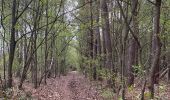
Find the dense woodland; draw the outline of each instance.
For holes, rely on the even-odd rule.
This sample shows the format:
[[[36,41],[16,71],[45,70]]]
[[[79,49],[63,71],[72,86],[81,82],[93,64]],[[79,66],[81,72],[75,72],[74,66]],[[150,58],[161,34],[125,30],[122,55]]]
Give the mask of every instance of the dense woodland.
[[[170,89],[169,85],[170,79],[170,6],[170,0],[0,0],[0,80],[0,96],[3,98],[11,98],[15,96],[10,96],[16,88],[19,90],[24,91],[24,84],[28,83],[32,84],[32,88],[38,89],[43,85],[47,84],[48,79],[54,79],[58,81],[58,77],[68,76],[68,73],[74,71],[81,73],[87,79],[92,83],[99,83],[105,90],[105,94],[98,94],[101,95],[101,99],[72,99],[75,100],[148,100],[152,99],[157,100],[170,100]],[[105,96],[110,96],[111,93],[111,98],[109,99]],[[166,95],[161,95],[164,91]],[[77,73],[74,77],[79,76]],[[63,99],[56,99],[59,100],[65,100]],[[130,98],[129,95],[133,95]],[[136,90],[137,96],[135,93]]]

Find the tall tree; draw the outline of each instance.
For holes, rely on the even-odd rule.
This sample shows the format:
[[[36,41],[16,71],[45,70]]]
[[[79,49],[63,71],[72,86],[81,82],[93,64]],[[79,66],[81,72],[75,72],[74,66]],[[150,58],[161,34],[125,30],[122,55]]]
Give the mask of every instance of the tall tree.
[[[10,36],[11,34],[10,41],[10,48],[9,57],[8,72],[8,83],[7,85],[10,89],[12,86],[12,69],[14,57],[16,44],[15,37],[15,30],[16,32],[15,26],[17,22],[16,16],[17,2],[16,0],[13,0],[12,5],[12,21],[11,32]]]
[[[163,0],[155,0],[155,4],[153,10],[153,27],[152,42],[152,48],[151,57],[152,55],[151,59],[152,57],[151,62],[151,70],[149,78],[150,80],[149,85],[149,89],[151,93],[151,98],[154,98],[154,84],[157,83],[158,83],[159,75],[159,69],[160,59],[161,49],[160,34],[160,15],[161,1]]]
[[[107,1],[105,0],[101,0],[100,4],[101,2],[101,15],[102,25],[103,39],[104,44],[103,45],[103,49],[107,49],[106,50],[106,57],[107,58],[106,60],[106,64],[107,68],[112,69],[110,70],[114,71],[113,61],[111,60],[113,60],[112,53],[112,45],[111,40],[110,29],[109,18],[109,14],[108,10]],[[105,51],[105,50],[102,50],[104,51]]]
[[[134,83],[134,71],[133,67],[138,65],[138,45],[136,40],[132,37],[132,39],[130,39],[129,47],[128,52],[128,65],[127,63],[128,69],[128,79],[129,77],[128,81],[128,84],[131,85]],[[131,0],[131,6],[132,20],[131,25],[133,33],[138,34],[139,34],[138,27],[138,22],[137,18],[138,12],[137,13],[138,4],[138,0]]]
[[[46,85],[46,80],[47,74],[46,76],[47,70],[47,66],[49,65],[47,65],[48,51],[48,46],[47,42],[48,34],[48,0],[46,0],[46,22],[47,26],[46,24],[45,35],[45,62],[44,60],[45,64],[45,67],[44,65],[45,71],[44,69],[45,74],[44,81]]]

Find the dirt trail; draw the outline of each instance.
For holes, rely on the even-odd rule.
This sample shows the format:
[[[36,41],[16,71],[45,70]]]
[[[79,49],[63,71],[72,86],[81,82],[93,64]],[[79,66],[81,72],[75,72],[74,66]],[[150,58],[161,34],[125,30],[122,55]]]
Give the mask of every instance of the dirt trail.
[[[97,90],[94,86],[92,86],[91,82],[85,78],[84,77],[83,75],[76,71],[72,71],[67,74],[67,76],[62,76],[59,78],[52,78],[47,80],[47,85],[43,85],[41,86],[37,89],[31,89],[29,90],[28,85],[25,84],[24,87],[28,90],[31,91],[33,98],[37,100],[37,99],[40,100],[102,100],[102,99],[99,95],[98,91]]]

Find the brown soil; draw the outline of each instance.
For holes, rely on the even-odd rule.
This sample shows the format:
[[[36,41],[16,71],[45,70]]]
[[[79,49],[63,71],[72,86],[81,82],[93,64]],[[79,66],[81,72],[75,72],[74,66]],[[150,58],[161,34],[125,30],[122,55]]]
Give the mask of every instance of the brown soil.
[[[30,91],[32,95],[33,99],[38,100],[103,100],[99,94],[96,87],[93,87],[95,86],[91,84],[94,82],[91,82],[83,76],[83,75],[76,71],[72,71],[67,74],[67,76],[63,76],[55,78],[47,79],[47,85],[42,85],[37,89],[33,89],[29,82],[24,84],[25,91]]]

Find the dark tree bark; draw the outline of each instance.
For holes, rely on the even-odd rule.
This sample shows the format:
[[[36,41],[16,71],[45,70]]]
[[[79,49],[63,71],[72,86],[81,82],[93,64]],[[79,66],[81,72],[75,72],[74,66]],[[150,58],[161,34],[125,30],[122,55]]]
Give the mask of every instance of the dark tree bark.
[[[101,54],[102,60],[102,66],[104,66],[105,68],[106,64],[106,58],[107,60],[106,55],[106,46],[105,41],[106,43],[105,38],[104,30],[102,29],[102,35],[101,39],[102,37],[101,43],[102,41],[102,51],[101,49],[102,53],[102,56]],[[102,17],[101,20],[102,24],[102,28],[104,27],[103,23],[104,21],[103,17],[104,13],[103,8],[103,0],[100,0],[100,6],[101,12],[100,16]]]
[[[99,21],[99,6],[100,8],[99,3],[100,5],[99,0],[96,0],[95,4],[94,5],[95,9],[94,10],[93,18],[95,23],[93,27],[95,28],[93,28],[94,32],[93,30],[94,34],[93,43],[93,59],[96,61],[98,61],[98,66],[96,62],[94,65],[93,70],[94,71],[93,74],[93,78],[96,79],[97,79],[97,67],[100,67],[101,69],[101,57],[100,59],[101,53],[101,43],[100,36]]]
[[[45,67],[44,73],[45,71],[44,81],[46,85],[46,81],[47,75],[46,76],[47,69],[47,65],[48,67],[47,63],[48,53],[48,49],[47,51],[48,47],[47,41],[48,31],[48,0],[45,2],[47,2],[46,7],[46,23],[47,25],[45,31],[45,64],[44,69]]]
[[[154,98],[154,84],[159,82],[159,65],[160,61],[161,47],[160,36],[159,38],[160,32],[160,14],[161,0],[154,0],[156,1],[154,6],[153,15],[153,28],[152,43],[152,48],[151,59],[152,57],[151,62],[151,69],[149,79],[150,79],[149,82],[149,89],[151,94],[151,98]]]
[[[95,17],[95,21],[97,25],[95,27],[95,37],[96,35],[95,39],[97,40],[95,40],[97,47],[96,46],[97,50],[97,55],[100,56],[101,56],[101,52],[102,54],[101,49],[101,39],[100,30],[99,23],[100,19],[99,21],[100,13],[100,9],[99,11],[100,7],[100,0],[97,0],[96,3],[96,9],[95,13],[96,11],[95,15],[94,19]],[[101,59],[100,58],[100,60],[101,60]]]
[[[12,86],[12,69],[14,57],[16,44],[15,37],[15,32],[16,28],[15,30],[16,20],[16,7],[17,3],[16,0],[13,0],[12,9],[12,21],[11,32],[10,36],[11,34],[10,39],[10,46],[9,57],[8,72],[8,80],[7,84],[8,88],[11,88]]]
[[[94,21],[95,19],[94,18],[95,14],[94,16],[95,9],[93,10],[94,5],[93,4],[92,0],[90,0],[90,10],[89,8],[90,12],[89,10],[90,14],[90,24],[91,22],[90,27],[90,57],[92,62],[91,63],[90,67],[92,67],[93,80],[94,79],[95,81],[97,77],[96,74],[97,76],[96,69],[96,65],[97,64],[93,63],[96,59],[97,53],[97,49],[96,45],[97,47],[96,41],[97,43],[95,36],[95,30],[93,29],[94,27]]]
[[[133,66],[137,66],[138,64],[138,45],[136,40],[132,37],[132,39],[130,41],[128,53],[128,66],[127,64],[128,68],[127,66],[128,70],[128,84],[130,87],[133,83],[134,85],[134,76],[135,72],[134,71]],[[137,14],[138,14],[137,10],[138,0],[131,0],[131,7],[132,19],[132,23],[131,28],[132,26],[132,31],[136,34],[138,34],[138,29]]]
[[[114,71],[114,68],[112,60],[113,60],[112,57],[112,49],[111,38],[110,31],[109,18],[109,14],[106,0],[101,0],[100,4],[101,2],[101,14],[102,26],[103,40],[103,48],[104,50],[103,50],[105,54],[105,50],[106,48],[106,57],[107,55],[106,59],[107,57],[106,61],[106,64],[107,68],[108,68],[113,71]]]
[[[123,25],[124,23],[123,28],[124,29],[120,31],[122,31],[122,35],[121,38],[122,36],[121,43],[122,43],[121,46],[121,58],[119,59],[121,59],[120,63],[121,67],[121,77],[122,87],[122,91],[121,95],[123,100],[125,99],[125,79],[127,74],[128,76],[128,70],[127,72],[128,69],[126,64],[127,64],[129,63],[125,61],[128,61],[127,56],[128,50],[126,50],[127,46],[127,41],[129,30],[127,25],[125,21],[125,19],[124,21],[121,17],[122,23]],[[123,6],[122,6],[124,10],[125,14],[124,14],[128,20],[129,16],[128,17],[129,10],[128,12],[129,5],[125,3],[123,3]],[[123,14],[120,15],[123,17]],[[128,3],[128,0],[127,1]]]

